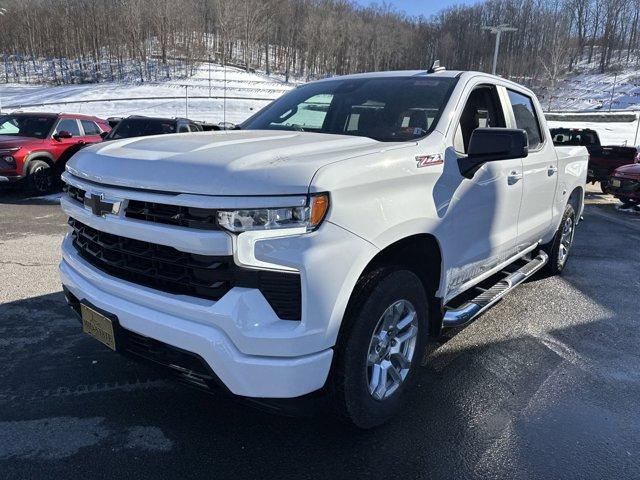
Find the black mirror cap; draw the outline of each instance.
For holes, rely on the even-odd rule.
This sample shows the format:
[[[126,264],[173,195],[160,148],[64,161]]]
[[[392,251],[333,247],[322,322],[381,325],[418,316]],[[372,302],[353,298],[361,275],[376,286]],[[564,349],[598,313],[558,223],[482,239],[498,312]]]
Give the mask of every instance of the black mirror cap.
[[[468,155],[460,159],[460,170],[462,175],[468,178],[472,178],[475,173],[483,164],[488,162],[520,158],[524,158],[528,156],[528,136],[525,130],[518,129],[496,128],[478,128],[472,133],[468,149]]]
[[[72,134],[68,131],[65,131],[63,130],[54,135],[53,138],[57,140],[62,139],[68,139],[72,138]]]
[[[523,158],[528,156],[528,136],[525,130],[518,129],[496,128],[478,128],[472,132],[468,150],[468,157],[485,162],[519,158]]]

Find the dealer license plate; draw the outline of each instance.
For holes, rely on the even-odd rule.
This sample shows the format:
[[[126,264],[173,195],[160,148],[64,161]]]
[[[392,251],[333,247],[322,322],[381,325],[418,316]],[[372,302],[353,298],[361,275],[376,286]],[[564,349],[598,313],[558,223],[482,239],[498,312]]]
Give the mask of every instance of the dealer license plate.
[[[93,337],[115,351],[116,349],[114,329],[112,320],[81,303],[81,313],[83,328],[83,332]]]

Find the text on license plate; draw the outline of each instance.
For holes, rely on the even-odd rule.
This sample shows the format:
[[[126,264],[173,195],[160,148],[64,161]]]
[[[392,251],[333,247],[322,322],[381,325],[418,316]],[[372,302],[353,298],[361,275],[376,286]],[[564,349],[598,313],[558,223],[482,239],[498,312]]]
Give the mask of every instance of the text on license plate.
[[[81,303],[81,313],[83,328],[83,332],[95,338],[113,350],[116,350],[115,337],[113,323],[110,319],[87,306]]]
[[[616,179],[612,179],[611,181],[611,185],[614,187],[620,187],[621,185],[621,181]]]

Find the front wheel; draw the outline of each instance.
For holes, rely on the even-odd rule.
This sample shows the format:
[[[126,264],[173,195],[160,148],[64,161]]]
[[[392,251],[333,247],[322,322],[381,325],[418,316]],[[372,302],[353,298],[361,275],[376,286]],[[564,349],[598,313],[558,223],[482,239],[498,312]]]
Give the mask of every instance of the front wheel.
[[[44,195],[50,193],[54,184],[54,177],[53,168],[47,163],[41,160],[34,160],[29,165],[27,180],[29,192],[38,195]]]
[[[547,245],[544,249],[549,256],[549,260],[546,267],[547,273],[551,275],[557,275],[561,274],[565,267],[574,240],[576,220],[576,214],[572,205],[567,204],[559,227],[551,243]]]
[[[608,194],[610,190],[610,180],[602,180],[604,181],[600,181],[600,185],[601,191],[603,194]]]
[[[360,428],[372,428],[385,422],[401,409],[408,390],[412,385],[424,351],[428,334],[428,301],[421,280],[411,271],[391,267],[374,271],[362,282],[345,318],[344,330],[336,347],[332,384],[334,404],[341,418],[347,422]]]

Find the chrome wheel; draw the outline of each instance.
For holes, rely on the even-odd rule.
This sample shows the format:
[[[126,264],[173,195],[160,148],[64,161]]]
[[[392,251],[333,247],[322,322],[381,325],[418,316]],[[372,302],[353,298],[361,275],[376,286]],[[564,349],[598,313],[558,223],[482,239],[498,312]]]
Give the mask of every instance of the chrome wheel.
[[[566,217],[566,219],[562,227],[561,239],[558,251],[558,262],[559,266],[563,267],[569,254],[569,251],[573,241],[574,235],[574,221],[573,216]]]
[[[370,394],[377,400],[383,400],[395,393],[405,380],[410,370],[413,357],[415,352],[418,332],[418,318],[415,307],[408,300],[399,300],[387,308],[378,321],[369,345],[367,361],[367,380]]]

